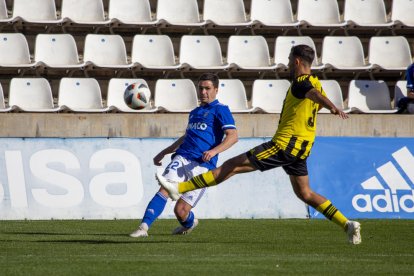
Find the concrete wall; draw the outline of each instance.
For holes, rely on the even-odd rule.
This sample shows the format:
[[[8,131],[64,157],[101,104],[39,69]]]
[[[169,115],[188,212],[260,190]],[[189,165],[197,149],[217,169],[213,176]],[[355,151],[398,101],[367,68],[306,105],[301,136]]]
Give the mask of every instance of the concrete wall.
[[[0,115],[0,137],[177,137],[183,134],[187,125],[188,114],[126,114],[106,113],[102,114],[46,113],[6,113]],[[414,115],[363,114],[351,114],[349,120],[342,120],[330,114],[319,114],[317,136],[350,136],[373,137],[414,137]],[[258,137],[273,136],[277,126],[279,118],[279,114],[234,114],[240,137]]]

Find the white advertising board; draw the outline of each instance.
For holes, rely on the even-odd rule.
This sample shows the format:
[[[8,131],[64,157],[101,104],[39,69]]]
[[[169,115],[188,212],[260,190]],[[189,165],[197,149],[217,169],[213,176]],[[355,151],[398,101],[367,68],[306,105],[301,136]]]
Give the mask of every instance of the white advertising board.
[[[148,203],[159,187],[154,177],[157,168],[153,164],[152,159],[160,151],[172,143],[174,139],[164,138],[160,139],[100,138],[74,138],[70,139],[56,138],[1,138],[0,149],[0,220],[31,219],[122,219],[141,218]],[[288,176],[280,168],[264,172],[256,172],[235,176],[219,186],[210,188],[194,210],[198,218],[306,218],[308,214],[306,206],[296,198],[289,183]],[[219,163],[265,141],[267,139],[255,138],[241,139],[235,146],[219,156]],[[173,218],[173,202],[170,200],[161,218]],[[162,162],[165,167],[169,162],[167,156]]]

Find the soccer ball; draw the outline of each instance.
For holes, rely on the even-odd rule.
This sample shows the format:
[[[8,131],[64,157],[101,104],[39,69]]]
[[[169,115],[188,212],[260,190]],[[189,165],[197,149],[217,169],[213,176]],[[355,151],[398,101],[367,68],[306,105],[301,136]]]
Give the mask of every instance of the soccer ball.
[[[151,97],[151,93],[148,87],[143,83],[132,83],[125,89],[124,96],[124,100],[127,106],[132,109],[138,110],[143,109],[148,106]]]

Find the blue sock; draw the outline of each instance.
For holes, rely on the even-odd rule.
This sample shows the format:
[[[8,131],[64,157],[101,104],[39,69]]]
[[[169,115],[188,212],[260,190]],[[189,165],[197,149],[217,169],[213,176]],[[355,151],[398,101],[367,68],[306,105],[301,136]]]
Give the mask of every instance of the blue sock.
[[[190,211],[190,212],[186,220],[182,222],[183,221],[179,221],[179,222],[183,227],[187,228],[191,228],[193,226],[194,222],[194,213]]]
[[[142,222],[143,223],[147,224],[148,229],[151,225],[158,217],[163,211],[167,202],[167,198],[163,196],[159,191],[158,194],[157,192],[149,203],[147,207],[143,217]]]

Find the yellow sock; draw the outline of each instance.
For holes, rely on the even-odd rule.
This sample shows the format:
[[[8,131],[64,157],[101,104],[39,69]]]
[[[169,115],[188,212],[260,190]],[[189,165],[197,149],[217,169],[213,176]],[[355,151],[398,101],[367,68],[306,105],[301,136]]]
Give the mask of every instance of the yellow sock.
[[[212,171],[207,172],[194,177],[189,180],[188,181],[179,183],[178,188],[179,193],[182,193],[205,187],[213,186],[217,184],[214,178]]]
[[[328,199],[327,201],[318,206],[316,209],[327,218],[343,228],[345,231],[346,229],[346,223],[348,220]]]

